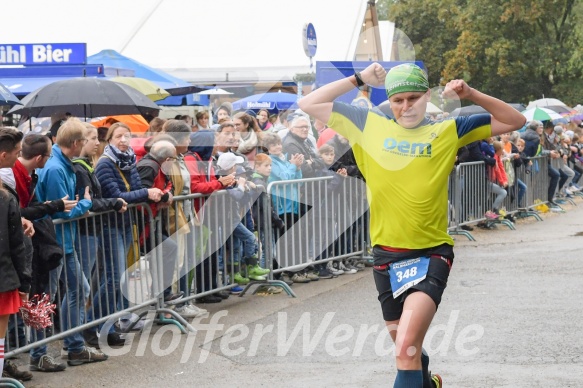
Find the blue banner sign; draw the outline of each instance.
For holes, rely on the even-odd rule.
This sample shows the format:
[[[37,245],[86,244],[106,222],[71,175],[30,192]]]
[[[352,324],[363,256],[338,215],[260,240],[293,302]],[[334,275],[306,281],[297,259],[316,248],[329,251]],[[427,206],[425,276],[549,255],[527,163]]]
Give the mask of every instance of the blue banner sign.
[[[87,52],[86,43],[49,43],[47,44],[0,44],[0,65],[37,65],[50,64],[52,65],[65,64],[69,65],[74,64],[86,64]]]

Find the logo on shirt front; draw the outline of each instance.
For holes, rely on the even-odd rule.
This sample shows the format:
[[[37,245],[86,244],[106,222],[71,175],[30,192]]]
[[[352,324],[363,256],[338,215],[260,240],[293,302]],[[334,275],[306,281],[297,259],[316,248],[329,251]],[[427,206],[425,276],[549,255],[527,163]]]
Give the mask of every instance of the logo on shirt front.
[[[431,143],[426,143],[416,142],[412,143],[408,141],[403,140],[399,141],[394,138],[386,138],[384,142],[384,147],[385,151],[394,154],[401,156],[418,157],[431,157]]]

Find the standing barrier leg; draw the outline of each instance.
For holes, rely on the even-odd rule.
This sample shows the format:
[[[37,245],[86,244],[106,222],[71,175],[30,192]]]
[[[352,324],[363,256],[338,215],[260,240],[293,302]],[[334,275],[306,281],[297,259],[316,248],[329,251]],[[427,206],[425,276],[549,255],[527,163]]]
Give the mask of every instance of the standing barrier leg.
[[[25,388],[19,381],[14,379],[8,378],[1,378],[0,376],[0,387],[3,388]]]

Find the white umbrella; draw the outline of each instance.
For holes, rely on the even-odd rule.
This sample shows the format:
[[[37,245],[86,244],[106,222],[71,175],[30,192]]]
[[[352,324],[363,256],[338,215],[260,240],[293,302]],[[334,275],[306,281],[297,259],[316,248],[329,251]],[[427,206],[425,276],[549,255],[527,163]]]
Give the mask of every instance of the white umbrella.
[[[521,112],[529,121],[536,120],[543,121],[559,119],[563,118],[561,115],[554,111],[546,108],[534,107],[535,108],[528,109],[522,112]]]
[[[543,98],[531,102],[528,104],[527,109],[529,109],[535,107],[541,107],[556,106],[560,106],[569,107],[561,101],[557,99],[553,98]]]
[[[199,92],[196,94],[205,95],[229,95],[234,94],[223,89],[217,88],[212,88],[214,89],[210,89]]]

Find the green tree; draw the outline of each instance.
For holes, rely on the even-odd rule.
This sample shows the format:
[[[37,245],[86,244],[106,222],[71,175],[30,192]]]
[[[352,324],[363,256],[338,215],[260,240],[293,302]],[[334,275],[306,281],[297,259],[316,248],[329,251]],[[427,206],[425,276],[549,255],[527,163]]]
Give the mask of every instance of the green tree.
[[[565,102],[572,105],[583,100],[583,55],[580,45],[583,34],[583,0],[429,0],[422,2],[410,0],[378,0],[389,8],[389,18],[410,37],[416,51],[416,59],[424,61],[429,72],[430,81],[433,85],[454,78],[463,78],[473,86],[487,93],[511,102],[525,102],[545,96],[561,98]]]

